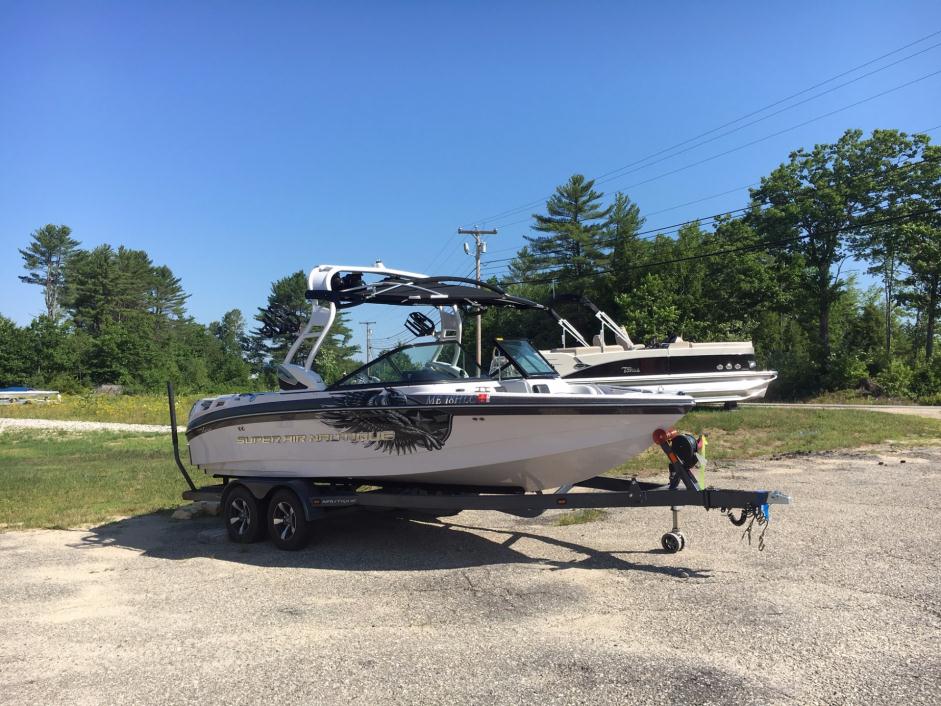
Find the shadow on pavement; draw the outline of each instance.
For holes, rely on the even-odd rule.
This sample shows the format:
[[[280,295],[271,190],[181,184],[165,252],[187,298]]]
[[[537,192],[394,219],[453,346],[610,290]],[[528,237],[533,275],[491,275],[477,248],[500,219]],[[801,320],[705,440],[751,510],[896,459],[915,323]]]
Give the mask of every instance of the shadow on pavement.
[[[201,557],[265,567],[301,567],[340,571],[412,571],[449,569],[502,564],[534,564],[557,570],[573,568],[636,571],[685,578],[709,578],[709,572],[676,565],[666,566],[627,560],[621,556],[630,552],[609,552],[531,531],[474,526],[440,520],[401,517],[390,513],[355,512],[318,521],[314,528],[314,539],[306,549],[298,552],[282,552],[267,542],[244,545],[229,542],[218,517],[175,522],[164,515],[155,514],[123,519],[90,529],[73,548],[88,548],[110,546],[136,550],[147,556],[171,560],[183,560]],[[514,547],[522,539],[535,541],[550,547],[564,549],[570,555],[563,560],[530,555]],[[672,556],[672,560],[682,559],[682,554]],[[663,554],[657,551],[639,554]]]

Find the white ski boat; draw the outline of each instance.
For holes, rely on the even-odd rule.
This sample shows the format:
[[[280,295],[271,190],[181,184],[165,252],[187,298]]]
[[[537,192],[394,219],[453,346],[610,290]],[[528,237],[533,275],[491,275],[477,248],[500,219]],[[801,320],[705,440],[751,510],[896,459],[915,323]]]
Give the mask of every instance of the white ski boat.
[[[209,474],[224,478],[265,477],[368,481],[542,490],[578,482],[616,466],[650,447],[653,431],[669,428],[695,404],[688,395],[624,390],[578,381],[565,381],[527,340],[496,340],[497,368],[484,377],[461,346],[461,314],[493,307],[543,309],[541,305],[472,279],[428,276],[383,268],[324,265],[309,273],[307,297],[313,301],[311,318],[279,368],[280,392],[227,395],[198,401],[190,413],[186,433],[192,462]],[[438,331],[428,317],[414,310],[405,324],[423,341],[388,351],[332,385],[325,384],[312,365],[339,311],[363,304],[437,308],[442,321]]]

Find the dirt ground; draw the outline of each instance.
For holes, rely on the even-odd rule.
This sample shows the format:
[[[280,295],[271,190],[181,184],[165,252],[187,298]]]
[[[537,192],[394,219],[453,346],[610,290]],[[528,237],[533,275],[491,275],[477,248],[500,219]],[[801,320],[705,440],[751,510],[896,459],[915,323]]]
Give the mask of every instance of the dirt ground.
[[[239,547],[219,540],[218,518],[176,522],[163,515],[126,519],[88,530],[0,533],[0,702],[65,704],[298,702],[382,704],[621,704],[635,702],[704,704],[937,703],[941,676],[941,525],[933,495],[941,485],[941,448],[830,453],[724,466],[711,475],[713,485],[778,489],[793,496],[794,505],[775,508],[764,553],[740,540],[741,532],[716,512],[688,508],[681,515],[690,546],[673,556],[658,550],[660,535],[670,527],[668,510],[611,510],[601,522],[555,527],[557,512],[529,521],[485,512],[464,512],[443,524],[375,515],[350,515],[318,524],[318,539],[303,553],[283,553],[266,544]]]

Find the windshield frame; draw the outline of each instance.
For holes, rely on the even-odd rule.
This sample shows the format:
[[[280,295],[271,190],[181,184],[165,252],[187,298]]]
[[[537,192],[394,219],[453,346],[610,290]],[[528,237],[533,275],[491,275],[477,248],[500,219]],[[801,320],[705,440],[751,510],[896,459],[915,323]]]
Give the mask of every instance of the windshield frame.
[[[496,374],[499,375],[505,369],[511,365],[519,372],[522,378],[527,379],[551,379],[561,377],[552,365],[528,339],[518,338],[506,339],[499,337],[494,340],[494,345],[501,353],[507,362],[499,368]],[[522,343],[527,345],[546,366],[551,372],[540,373],[527,371],[526,367],[520,363],[520,361],[510,353],[504,345],[506,343]],[[491,376],[491,379],[496,379]]]
[[[410,382],[404,380],[372,382],[353,384],[345,384],[345,383],[367,369],[380,363],[386,359],[406,350],[423,347],[453,345],[457,346],[464,355],[465,360],[476,366],[476,361],[462,344],[455,340],[438,340],[406,344],[387,351],[370,361],[363,364],[327,387],[327,390],[368,388],[369,387],[386,387],[398,385],[434,384],[490,380],[489,376],[480,375],[472,377],[424,381],[420,383]],[[391,359],[387,362],[398,372],[403,373]],[[478,374],[483,372],[478,366]]]

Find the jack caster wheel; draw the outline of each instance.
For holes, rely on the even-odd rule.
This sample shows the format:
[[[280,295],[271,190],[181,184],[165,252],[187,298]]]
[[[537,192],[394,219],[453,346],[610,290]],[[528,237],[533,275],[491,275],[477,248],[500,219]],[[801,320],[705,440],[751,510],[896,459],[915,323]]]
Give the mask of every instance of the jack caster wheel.
[[[310,525],[305,516],[304,509],[298,497],[292,490],[282,489],[274,493],[269,502],[267,523],[269,536],[277,548],[284,550],[298,550],[306,546],[310,539],[311,530]]]
[[[248,489],[244,487],[237,487],[227,494],[223,510],[223,516],[228,535],[231,541],[239,543],[250,543],[258,541],[263,537],[264,529],[263,510],[259,503]]]
[[[661,539],[661,544],[664,550],[668,553],[676,553],[682,550],[685,545],[685,538],[683,534],[678,532],[670,532],[663,535]]]

